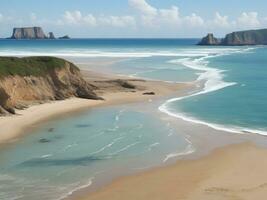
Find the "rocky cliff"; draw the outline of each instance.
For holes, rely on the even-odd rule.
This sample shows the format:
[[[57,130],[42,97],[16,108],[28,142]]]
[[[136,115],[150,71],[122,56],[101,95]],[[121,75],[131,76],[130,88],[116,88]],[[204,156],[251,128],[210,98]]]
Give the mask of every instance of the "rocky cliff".
[[[95,94],[96,86],[90,84],[85,81],[82,76],[79,69],[73,64],[62,59],[51,57],[29,57],[25,58],[3,57],[0,60],[0,114],[15,113],[15,108],[22,109],[33,103],[38,103],[56,100],[62,100],[71,97],[77,97],[89,99],[102,99]]]
[[[209,33],[206,37],[202,38],[202,40],[197,44],[202,45],[219,45],[221,41],[219,39],[215,38],[213,34],[211,33]]]
[[[11,39],[46,39],[48,38],[45,34],[42,28],[40,27],[24,27],[22,28],[15,28],[13,29],[13,33],[11,37]]]
[[[56,39],[53,32],[49,32],[48,37],[50,39]]]
[[[218,40],[218,39],[213,37],[213,35],[212,34],[213,39],[209,39],[211,34],[208,34],[208,36],[204,37],[198,45],[223,45],[228,46],[247,45],[267,45],[267,29],[262,29],[258,30],[252,30],[235,32],[228,34],[222,40]],[[213,41],[219,41],[218,43],[215,42],[215,44]]]
[[[6,39],[18,39],[16,40],[23,39],[56,39],[56,38],[53,32],[49,32],[48,35],[46,35],[41,27],[23,27],[19,28],[15,28],[13,29],[13,33],[11,37]],[[70,39],[70,37],[66,35],[66,36],[58,38],[61,39]]]

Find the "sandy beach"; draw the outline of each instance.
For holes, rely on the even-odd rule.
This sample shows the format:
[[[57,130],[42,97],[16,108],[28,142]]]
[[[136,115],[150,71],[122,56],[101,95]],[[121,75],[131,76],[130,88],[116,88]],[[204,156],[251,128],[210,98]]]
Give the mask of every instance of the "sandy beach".
[[[26,130],[36,126],[36,124],[47,120],[50,118],[55,117],[69,113],[76,112],[98,106],[103,106],[142,101],[151,101],[152,98],[155,98],[173,94],[174,93],[178,93],[191,87],[191,84],[175,84],[158,81],[152,81],[133,79],[125,77],[122,79],[128,83],[132,84],[137,87],[133,89],[124,88],[119,85],[117,81],[119,77],[112,75],[106,75],[95,72],[87,71],[83,71],[84,78],[89,82],[95,85],[99,88],[96,92],[98,95],[104,98],[104,100],[92,100],[77,98],[71,98],[66,100],[49,102],[41,104],[33,105],[24,110],[17,110],[15,115],[0,117],[0,144],[16,141],[19,137],[27,132]],[[145,92],[154,92],[154,95],[144,95]]]
[[[257,147],[250,143],[241,143],[243,144],[232,145],[215,150],[210,154],[200,159],[192,160],[180,160],[174,165],[167,167],[155,169],[136,175],[121,178],[115,181],[110,185],[102,189],[83,198],[76,198],[82,200],[97,200],[101,199],[120,200],[137,200],[153,199],[160,200],[165,199],[172,200],[210,200],[214,199],[219,200],[238,200],[265,199],[267,192],[267,175],[266,171],[267,163],[266,154],[267,156],[267,150]]]

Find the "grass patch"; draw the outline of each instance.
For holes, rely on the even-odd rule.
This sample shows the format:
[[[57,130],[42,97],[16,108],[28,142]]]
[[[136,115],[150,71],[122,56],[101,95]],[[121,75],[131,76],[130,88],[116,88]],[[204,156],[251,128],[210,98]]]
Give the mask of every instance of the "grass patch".
[[[65,65],[66,60],[54,57],[26,57],[22,58],[12,57],[0,57],[0,77],[2,78],[10,75],[12,76],[16,75],[23,76],[45,76],[49,71],[54,69],[57,68],[63,68]],[[78,68],[72,64],[71,63],[72,67]]]

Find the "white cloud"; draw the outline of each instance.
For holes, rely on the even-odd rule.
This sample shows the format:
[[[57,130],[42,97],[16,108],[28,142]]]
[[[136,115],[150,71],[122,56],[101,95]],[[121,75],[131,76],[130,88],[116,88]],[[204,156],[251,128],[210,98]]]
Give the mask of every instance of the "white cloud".
[[[260,26],[261,24],[258,18],[258,13],[256,12],[243,12],[240,17],[239,16],[236,22],[236,25],[241,28],[256,28]]]
[[[68,24],[84,24],[93,26],[96,25],[96,20],[94,16],[90,14],[83,16],[81,12],[77,10],[75,11],[65,11],[64,15],[63,16],[63,22],[67,23]]]
[[[193,12],[190,16],[186,16],[185,19],[185,23],[190,26],[193,27],[199,27],[203,26],[205,22],[204,21],[202,18],[194,13]]]
[[[157,15],[157,9],[150,5],[144,0],[129,0],[129,5],[134,8],[140,12],[142,13],[140,14],[146,15],[153,16]]]
[[[135,23],[135,18],[131,16],[111,16],[107,17],[102,17],[98,19],[99,24],[108,25],[112,26],[117,27],[135,26],[136,22]]]
[[[180,19],[179,12],[179,8],[175,6],[173,6],[169,9],[159,9],[159,19],[161,19],[165,21],[166,22],[175,23],[179,23]]]
[[[212,23],[214,25],[217,27],[228,28],[230,26],[230,22],[228,20],[228,16],[223,16],[218,12],[216,12],[215,15],[215,17]]]
[[[188,16],[181,16],[180,13],[179,8],[176,6],[172,6],[168,9],[164,8],[156,8],[151,5],[145,0],[129,0],[129,6],[138,11],[141,15],[142,16],[136,16],[141,18],[141,20],[142,24],[146,26],[149,25],[153,27],[157,27],[170,26],[173,28],[178,28],[182,26],[180,25],[184,25],[188,27],[192,27],[201,26],[204,24],[204,20],[199,16],[194,13]]]
[[[64,16],[63,14],[63,19],[59,20],[58,23],[62,25],[67,24],[79,25],[96,26],[102,26],[102,25],[118,27],[124,27],[129,26],[127,27],[135,26],[135,18],[131,16],[95,16],[91,14],[83,15],[80,11],[76,10],[77,11],[65,11]]]

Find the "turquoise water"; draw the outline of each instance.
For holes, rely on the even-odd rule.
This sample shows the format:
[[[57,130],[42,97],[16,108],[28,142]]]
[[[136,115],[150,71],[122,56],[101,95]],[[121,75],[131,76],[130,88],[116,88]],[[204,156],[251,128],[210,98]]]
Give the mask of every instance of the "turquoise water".
[[[204,60],[191,60],[188,64],[193,61],[192,65],[199,65],[200,69],[209,67],[213,69],[206,71],[203,74],[210,83],[198,94],[184,99],[173,99],[161,106],[161,110],[173,116],[189,121],[207,125],[216,129],[239,133],[245,133],[249,132],[267,135],[267,109],[266,104],[267,100],[267,96],[265,92],[267,88],[267,70],[267,48],[263,47],[257,47],[246,51],[232,54],[209,58]],[[214,70],[214,69],[217,69],[217,76]]]
[[[108,70],[118,74],[124,74],[132,76],[174,82],[194,82],[199,86],[197,90],[183,97],[174,97],[158,105],[153,103],[102,108],[94,109],[79,115],[72,116],[46,123],[16,143],[0,150],[0,199],[58,199],[63,198],[84,187],[96,187],[112,180],[113,178],[170,162],[185,154],[192,153],[194,148],[185,133],[177,131],[168,121],[159,118],[159,111],[173,117],[172,120],[181,119],[191,122],[234,133],[252,133],[267,134],[267,97],[266,93],[267,81],[267,47],[203,47],[195,46],[196,39],[179,40],[141,39],[143,40],[127,39],[119,40],[105,39],[91,40],[47,41],[20,41],[0,40],[0,56],[7,56],[52,55],[69,59],[86,68],[89,64],[96,63],[93,68],[102,72]],[[110,64],[102,65],[97,65],[97,61]]]
[[[147,113],[139,111],[139,108],[128,106],[115,107],[94,109],[89,112],[73,117],[69,117],[44,124],[40,128],[13,145],[8,146],[5,150],[0,151],[0,199],[60,199],[69,195],[73,191],[93,185],[97,185],[106,180],[110,180],[116,176],[139,171],[146,168],[163,164],[174,157],[181,153],[190,153],[187,151],[192,151],[190,145],[183,135],[176,134],[170,125]]]

